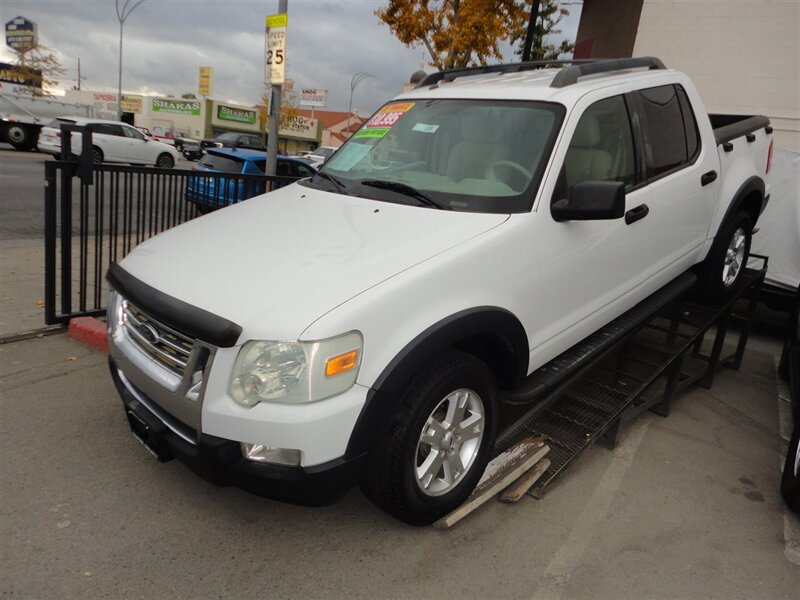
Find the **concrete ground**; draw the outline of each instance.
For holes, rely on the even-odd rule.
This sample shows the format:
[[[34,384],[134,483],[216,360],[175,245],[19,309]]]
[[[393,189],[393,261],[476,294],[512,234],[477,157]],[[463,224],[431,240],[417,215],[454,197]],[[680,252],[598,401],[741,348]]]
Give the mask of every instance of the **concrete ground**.
[[[693,389],[679,397],[669,418],[644,415],[624,431],[622,444],[614,451],[591,447],[540,502],[526,496],[517,506],[491,502],[449,531],[409,527],[377,511],[357,489],[336,505],[325,508],[304,508],[263,499],[235,489],[213,487],[176,461],[160,465],[131,437],[102,354],[59,335],[0,345],[0,596],[11,598],[587,598],[699,598],[796,599],[800,585],[800,541],[798,519],[786,513],[778,491],[781,455],[774,357],[780,345],[772,340],[753,340],[740,372],[722,371],[711,390]]]

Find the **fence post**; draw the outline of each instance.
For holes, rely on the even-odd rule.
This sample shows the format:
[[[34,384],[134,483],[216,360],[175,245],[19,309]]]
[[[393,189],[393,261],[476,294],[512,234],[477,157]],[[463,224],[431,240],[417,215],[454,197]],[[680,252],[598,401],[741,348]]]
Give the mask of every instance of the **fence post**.
[[[44,197],[45,221],[45,324],[51,325],[56,323],[56,296],[55,292],[56,270],[56,189],[57,182],[56,173],[56,164],[49,160],[45,165],[45,192]]]

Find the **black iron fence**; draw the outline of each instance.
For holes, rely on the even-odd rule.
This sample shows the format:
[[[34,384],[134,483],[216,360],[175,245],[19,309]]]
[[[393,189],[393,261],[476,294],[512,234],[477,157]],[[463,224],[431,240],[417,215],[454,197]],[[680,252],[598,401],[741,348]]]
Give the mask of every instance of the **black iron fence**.
[[[203,214],[272,190],[292,182],[294,178],[104,164],[88,165],[85,154],[82,159],[45,162],[45,322],[49,324],[64,323],[77,316],[95,316],[104,313],[108,288],[104,281],[109,264],[120,260],[138,244],[159,233]]]

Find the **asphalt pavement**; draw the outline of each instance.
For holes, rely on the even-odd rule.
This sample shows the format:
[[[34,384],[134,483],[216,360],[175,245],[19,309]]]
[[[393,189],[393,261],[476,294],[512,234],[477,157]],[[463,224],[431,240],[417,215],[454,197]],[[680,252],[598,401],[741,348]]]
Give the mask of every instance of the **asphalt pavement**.
[[[541,501],[525,496],[517,506],[491,502],[448,531],[405,526],[374,508],[357,489],[332,507],[310,508],[270,501],[236,489],[213,487],[178,462],[158,463],[131,435],[103,355],[60,335],[0,345],[0,593],[6,598],[191,598],[349,598],[638,599],[645,598],[796,599],[800,584],[800,536],[797,519],[786,512],[778,492],[782,446],[774,362],[780,344],[770,340],[753,340],[740,372],[723,371],[710,391],[695,388],[679,397],[668,419],[648,413],[628,426],[616,451],[591,447]]]
[[[692,389],[679,397],[668,419],[647,413],[623,430],[622,442],[613,452],[597,447],[589,449],[540,502],[526,496],[517,506],[491,502],[449,531],[409,527],[376,510],[357,489],[332,507],[303,508],[208,484],[178,462],[158,463],[132,438],[103,355],[59,334],[0,345],[0,596],[11,598],[460,598],[636,598],[701,598],[796,599],[800,584],[800,524],[785,509],[778,490],[784,444],[780,424],[787,407],[779,401],[775,362],[781,343],[774,338],[752,337],[740,372],[722,371],[712,390]],[[43,155],[0,151],[0,335],[33,323],[41,327]]]

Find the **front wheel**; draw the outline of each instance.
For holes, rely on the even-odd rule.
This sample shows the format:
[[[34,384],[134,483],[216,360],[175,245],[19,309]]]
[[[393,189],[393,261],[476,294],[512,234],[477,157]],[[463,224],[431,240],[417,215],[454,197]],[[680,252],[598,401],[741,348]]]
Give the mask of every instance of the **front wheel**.
[[[451,350],[434,360],[414,377],[397,403],[377,438],[381,441],[372,449],[362,485],[363,491],[375,504],[396,518],[414,525],[429,524],[461,505],[475,487],[487,464],[496,432],[496,385],[492,373],[483,362],[468,354]]]
[[[750,251],[752,232],[752,223],[748,214],[741,211],[737,213],[722,226],[708,255],[700,270],[699,288],[702,295],[709,298],[717,300],[723,299],[735,289],[745,270]]]
[[[173,168],[175,163],[174,158],[170,155],[165,153],[158,156],[156,163],[156,167],[161,168],[169,169]]]

